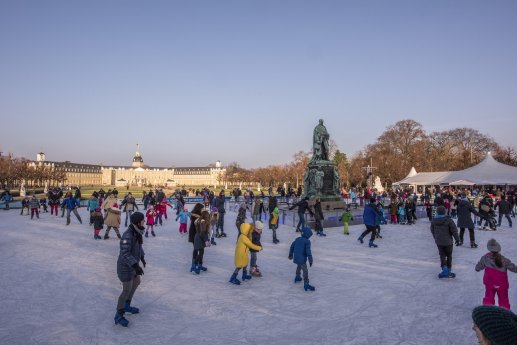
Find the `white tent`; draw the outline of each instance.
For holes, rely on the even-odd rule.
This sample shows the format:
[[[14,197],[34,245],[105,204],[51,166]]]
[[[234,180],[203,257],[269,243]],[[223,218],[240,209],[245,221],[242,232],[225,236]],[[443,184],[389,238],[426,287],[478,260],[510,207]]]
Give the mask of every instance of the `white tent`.
[[[451,172],[429,172],[417,173],[414,167],[413,167],[408,175],[404,179],[393,184],[393,186],[409,185],[412,186],[427,185],[431,185],[440,184],[440,180],[446,175]]]

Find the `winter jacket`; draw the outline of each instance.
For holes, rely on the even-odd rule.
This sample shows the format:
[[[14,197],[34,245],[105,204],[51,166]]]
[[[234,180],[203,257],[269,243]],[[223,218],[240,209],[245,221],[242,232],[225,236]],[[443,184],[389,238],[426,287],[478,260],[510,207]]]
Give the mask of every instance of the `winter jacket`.
[[[252,206],[252,214],[256,216],[257,214],[258,216],[260,212],[261,200],[257,199],[254,199]]]
[[[240,230],[240,226],[245,222],[246,218],[246,208],[243,203],[240,208],[239,207],[238,214],[236,220],[236,225]]]
[[[107,215],[105,221],[106,226],[111,227],[119,228],[121,223],[121,212],[119,209],[115,208],[111,208],[107,210]]]
[[[500,200],[500,201],[496,203],[495,208],[499,208],[499,214],[501,214],[505,215],[510,214],[511,210],[511,206],[509,202],[506,200]]]
[[[161,203],[165,197],[165,195],[163,191],[158,191],[156,194],[156,201],[157,203]]]
[[[269,198],[268,205],[269,211],[272,212],[277,205],[277,200],[275,196],[270,196]],[[307,206],[308,208],[308,203]]]
[[[482,218],[487,218],[489,217],[491,212],[493,209],[493,202],[491,198],[485,198],[481,200],[479,204],[479,213]]]
[[[132,265],[138,264],[145,254],[142,246],[143,242],[143,238],[141,232],[137,229],[136,229],[134,224],[131,224],[122,236],[120,243],[120,251],[117,263],[117,274],[120,281],[125,282],[132,280],[137,275]]]
[[[34,208],[39,209],[40,205],[39,200],[36,198],[31,198],[29,204],[29,205],[31,209]]]
[[[442,197],[436,197],[434,200],[434,206],[438,207],[439,206],[445,206],[445,203]]]
[[[457,211],[457,216],[458,218],[457,223],[457,227],[462,228],[474,229],[475,228],[474,224],[472,220],[471,213],[478,215],[478,213],[470,203],[467,199],[461,199],[458,204]]]
[[[225,206],[224,208],[225,202],[225,198],[221,196],[220,196],[216,198],[215,199],[215,206],[217,207],[218,211],[220,214],[224,214],[225,212]]]
[[[484,269],[485,271],[484,275],[483,282],[486,286],[490,288],[494,287],[498,287],[502,289],[508,289],[509,285],[508,280],[507,270],[510,270],[512,272],[517,273],[517,266],[508,259],[502,256],[503,267],[498,267],[495,263],[492,252],[489,252],[480,259],[475,268],[478,272]]]
[[[248,253],[250,248],[257,250],[261,250],[263,247],[253,244],[249,237],[249,233],[251,229],[251,224],[247,223],[243,223],[240,228],[240,233],[235,250],[234,262],[236,268],[243,268],[247,267],[249,258]]]
[[[251,235],[252,243],[257,246],[262,247],[260,240],[261,238],[261,234],[255,231],[253,231]],[[258,251],[252,248],[250,248],[250,252],[258,252]]]
[[[194,249],[197,250],[207,247],[205,243],[209,240],[208,236],[209,228],[210,224],[207,223],[203,220],[197,220],[195,226],[196,224],[196,233],[194,237],[194,243],[193,241]]]
[[[311,215],[313,215],[313,212],[310,210],[309,205],[307,201],[303,199],[289,208],[289,210],[293,210],[296,207],[298,207],[298,214],[306,214],[304,213],[308,210]],[[271,202],[270,200],[270,209],[272,209]],[[275,206],[276,208],[276,205]]]
[[[298,265],[302,265],[306,263],[308,258],[310,264],[312,265],[313,261],[311,250],[311,245],[310,238],[312,235],[312,230],[305,226],[302,230],[302,235],[293,242],[290,247],[289,256],[293,258],[293,262]]]
[[[363,214],[363,220],[365,225],[368,226],[376,226],[379,218],[381,217],[381,215],[374,204],[369,204],[365,206]]]
[[[155,219],[156,213],[154,209],[149,209],[146,213],[146,225],[154,225],[154,221]]]
[[[104,201],[103,206],[102,206],[104,210],[106,210],[113,207],[117,202],[117,198],[116,197],[112,197],[110,196]]]
[[[389,208],[390,212],[390,215],[397,215],[398,213],[398,204],[396,202],[392,202],[394,203],[391,203]]]
[[[277,226],[279,218],[279,210],[276,206],[272,213],[272,216],[270,221],[270,225],[275,227],[276,229],[277,227]]]
[[[99,206],[98,205],[98,199],[96,198],[92,198],[88,200],[87,209],[88,210],[92,212],[96,210]]]
[[[79,202],[75,198],[71,197],[69,198],[65,198],[62,203],[61,206],[62,207],[66,207],[66,208],[71,210],[79,206]]]
[[[190,213],[190,225],[188,235],[189,238],[187,242],[194,243],[194,241],[195,235],[197,231],[195,223],[196,221],[200,216],[200,214],[192,213]]]
[[[346,223],[351,222],[349,221],[353,220],[353,217],[350,211],[345,211],[340,218],[341,222]]]
[[[436,245],[441,246],[449,246],[453,244],[452,237],[454,237],[455,241],[459,243],[459,238],[457,228],[453,220],[449,217],[442,215],[436,215],[436,217],[432,220],[431,225],[431,232],[435,240]]]
[[[103,229],[104,220],[102,214],[99,212],[94,211],[91,216],[91,221],[95,230],[99,230]]]
[[[189,217],[191,216],[190,212],[182,210],[176,218],[176,222],[179,218],[180,222],[180,224],[187,224],[188,222]]]
[[[136,203],[136,202],[135,198],[131,197],[130,198],[126,198],[122,201],[120,206],[123,211],[123,212],[134,211],[135,209],[137,210],[139,209]],[[123,209],[122,207],[123,205]]]
[[[316,202],[314,206],[314,217],[316,221],[320,221],[324,219],[324,218],[321,206],[321,202]]]

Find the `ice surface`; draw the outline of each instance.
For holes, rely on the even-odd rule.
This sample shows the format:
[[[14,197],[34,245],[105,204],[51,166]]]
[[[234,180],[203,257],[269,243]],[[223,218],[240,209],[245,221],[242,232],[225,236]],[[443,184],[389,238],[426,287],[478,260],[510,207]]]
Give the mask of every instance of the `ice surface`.
[[[278,231],[280,245],[272,244],[271,231],[265,228],[262,238],[264,249],[257,257],[263,276],[237,286],[227,283],[233,269],[233,256],[236,237],[235,213],[229,212],[225,218],[227,238],[217,240],[217,245],[206,249],[204,262],[209,270],[197,276],[189,272],[193,246],[177,233],[179,225],[172,217],[156,230],[158,237],[143,239],[148,266],[132,303],[141,309],[141,314],[126,316],[131,323],[127,329],[114,325],[115,306],[121,287],[116,274],[116,262],[120,246],[112,231],[110,240],[93,240],[93,231],[87,224],[80,225],[74,217],[70,226],[65,226],[65,219],[44,213],[38,221],[19,215],[19,209],[0,212],[0,293],[1,299],[0,344],[299,344],[392,344],[417,345],[475,344],[470,311],[481,302],[484,292],[481,273],[474,272],[474,265],[485,251],[487,239],[494,237],[500,242],[507,257],[517,260],[515,234],[505,226],[496,232],[476,231],[480,248],[454,247],[453,271],[458,274],[456,279],[440,280],[436,277],[440,270],[437,250],[430,233],[428,220],[419,220],[415,226],[384,225],[376,249],[358,243],[357,238],[364,226],[350,226],[351,236],[344,236],[341,228],[328,229],[326,238],[312,237],[314,264],[309,270],[310,281],[316,288],[316,292],[303,292],[303,284],[293,284],[295,265],[287,259],[289,246],[296,235],[292,227],[281,225]],[[517,303],[515,276],[510,273],[510,301]],[[88,218],[86,208],[81,208],[80,213],[86,224]]]

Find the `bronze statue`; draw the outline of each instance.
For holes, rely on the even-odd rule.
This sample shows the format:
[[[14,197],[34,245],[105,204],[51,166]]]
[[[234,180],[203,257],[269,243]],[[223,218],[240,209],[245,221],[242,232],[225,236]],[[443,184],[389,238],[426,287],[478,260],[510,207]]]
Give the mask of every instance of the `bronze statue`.
[[[312,160],[318,161],[319,160],[329,160],[329,135],[326,128],[323,123],[323,119],[319,119],[319,124],[315,127],[313,135],[313,155]]]

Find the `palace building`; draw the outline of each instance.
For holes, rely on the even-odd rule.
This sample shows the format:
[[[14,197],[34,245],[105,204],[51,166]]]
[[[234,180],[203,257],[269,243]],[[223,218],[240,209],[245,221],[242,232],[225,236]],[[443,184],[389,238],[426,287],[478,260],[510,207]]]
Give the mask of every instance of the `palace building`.
[[[66,175],[66,184],[82,186],[80,185],[135,186],[166,186],[170,187],[179,186],[217,186],[222,184],[222,175],[225,171],[220,161],[205,167],[152,167],[145,165],[139,149],[138,145],[131,165],[126,166],[104,165],[98,165],[64,162],[53,162],[45,160],[45,154],[41,152],[37,155],[37,159],[29,164],[32,166],[44,166],[53,169],[60,169],[64,171]]]

